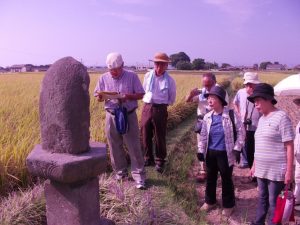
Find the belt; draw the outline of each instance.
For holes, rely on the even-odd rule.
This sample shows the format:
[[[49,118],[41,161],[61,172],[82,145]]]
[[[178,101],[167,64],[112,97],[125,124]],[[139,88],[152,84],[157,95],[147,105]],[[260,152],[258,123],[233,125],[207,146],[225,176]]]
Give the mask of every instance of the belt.
[[[116,115],[115,114],[113,109],[106,109],[106,111],[112,115]],[[127,112],[128,115],[134,112],[135,112],[136,108],[133,109]]]
[[[167,104],[162,104],[150,103],[146,103],[146,105],[149,105],[153,107],[166,107],[169,105]]]

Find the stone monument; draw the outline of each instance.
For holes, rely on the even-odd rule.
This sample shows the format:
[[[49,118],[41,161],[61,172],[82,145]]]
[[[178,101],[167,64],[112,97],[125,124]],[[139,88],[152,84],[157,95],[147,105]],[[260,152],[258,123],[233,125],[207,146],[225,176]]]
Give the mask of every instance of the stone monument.
[[[66,57],[57,61],[50,67],[46,73],[41,86],[39,110],[40,109],[41,145],[36,145],[27,158],[27,166],[30,173],[36,176],[47,178],[45,185],[46,209],[47,225],[106,225],[115,223],[100,217],[99,186],[98,175],[104,172],[106,168],[106,144],[95,142],[89,142],[90,135],[89,130],[90,122],[89,101],[89,86],[90,80],[85,66],[71,57]]]

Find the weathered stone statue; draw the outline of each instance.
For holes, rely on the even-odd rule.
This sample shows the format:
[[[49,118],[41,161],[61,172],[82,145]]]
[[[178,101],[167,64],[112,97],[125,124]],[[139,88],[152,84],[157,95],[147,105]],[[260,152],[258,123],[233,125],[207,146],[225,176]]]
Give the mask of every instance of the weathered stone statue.
[[[41,130],[42,148],[47,151],[65,153],[76,154],[85,152],[89,150],[89,140],[90,136],[89,131],[90,121],[89,104],[90,100],[88,91],[90,80],[86,69],[81,63],[70,57],[66,57],[55,62],[47,71],[43,80],[40,95],[40,118]]]
[[[43,80],[40,95],[40,117],[42,145],[37,145],[29,155],[27,159],[27,166],[29,170],[33,175],[43,177],[48,179],[45,184],[46,207],[47,225],[95,225],[114,224],[113,222],[100,217],[99,186],[98,175],[104,172],[106,167],[106,147],[104,143],[89,142],[89,129],[90,123],[89,100],[89,91],[88,93],[90,79],[85,66],[71,57],[66,57],[57,61],[48,69]]]

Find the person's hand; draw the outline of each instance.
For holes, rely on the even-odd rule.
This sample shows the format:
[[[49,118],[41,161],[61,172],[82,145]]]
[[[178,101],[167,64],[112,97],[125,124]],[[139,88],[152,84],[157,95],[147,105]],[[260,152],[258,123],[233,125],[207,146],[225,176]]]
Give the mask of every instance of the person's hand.
[[[130,97],[126,94],[121,94],[121,97],[117,99],[119,100],[119,101],[123,103],[124,102],[126,102],[129,98]]]
[[[292,172],[287,171],[285,174],[285,182],[284,180],[285,184],[290,184],[291,183],[293,179]]]
[[[97,101],[101,102],[104,101],[103,95],[102,95],[98,93],[99,94],[95,97],[97,97]]]
[[[197,153],[197,157],[200,162],[204,162],[205,158],[204,160],[204,154],[202,153]]]
[[[240,162],[240,153],[242,152],[235,150],[233,150],[233,151],[235,158],[236,163],[239,164]]]
[[[198,95],[202,92],[197,88],[195,88],[191,90],[191,95],[194,96]]]

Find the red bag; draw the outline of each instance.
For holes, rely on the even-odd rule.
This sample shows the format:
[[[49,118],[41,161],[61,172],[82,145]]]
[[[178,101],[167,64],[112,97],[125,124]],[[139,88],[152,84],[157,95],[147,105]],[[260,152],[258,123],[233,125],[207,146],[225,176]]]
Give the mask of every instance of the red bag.
[[[293,194],[290,190],[289,192],[287,187],[286,186],[285,190],[280,193],[277,198],[275,210],[273,219],[273,223],[286,223],[290,221],[295,221],[294,214],[295,199]]]

